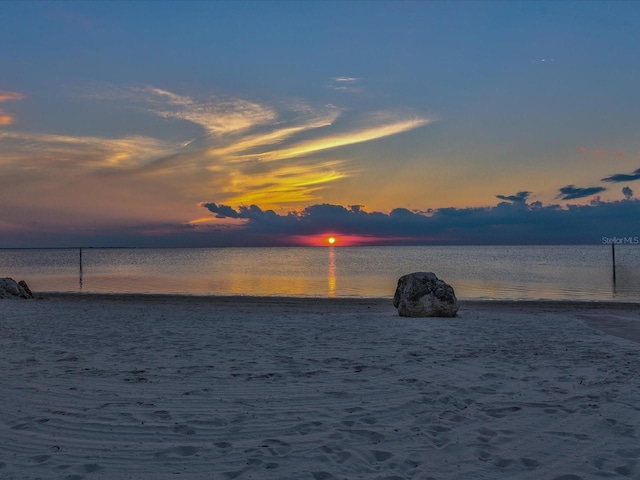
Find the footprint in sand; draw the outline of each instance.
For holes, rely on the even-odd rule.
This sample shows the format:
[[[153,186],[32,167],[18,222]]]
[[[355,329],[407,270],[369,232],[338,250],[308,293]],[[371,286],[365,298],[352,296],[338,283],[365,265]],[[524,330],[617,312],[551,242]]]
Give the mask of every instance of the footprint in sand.
[[[525,467],[533,469],[533,468],[537,468],[541,466],[541,462],[538,461],[534,459],[528,458],[521,458],[520,461]]]
[[[442,433],[447,432],[451,430],[451,428],[441,425],[433,424],[429,426],[428,431],[438,434],[438,433]]]
[[[483,427],[476,430],[479,434],[477,437],[478,440],[485,443],[488,443],[498,435],[498,433],[488,428],[484,427]]]
[[[86,464],[74,466],[69,469],[70,473],[64,477],[67,480],[81,480],[85,478],[86,474],[92,473],[104,468],[97,464]]]
[[[640,448],[635,448],[637,449],[619,449],[615,451],[615,454],[620,457],[625,458],[640,458]]]
[[[371,457],[373,458],[374,462],[384,462],[394,457],[394,454],[390,452],[378,450],[373,450],[369,452]]]
[[[479,460],[486,462],[492,457],[492,454],[486,451],[482,450],[478,450],[477,449],[476,454]]]
[[[492,409],[487,409],[486,411],[487,415],[491,416],[495,418],[501,418],[505,417],[508,413],[511,413],[516,412],[521,410],[521,408],[516,406],[511,406],[513,407],[496,408]]]
[[[615,468],[614,467],[614,471],[618,474],[628,478],[631,478],[632,474],[633,474],[634,470],[633,468],[628,466],[629,465],[622,465]]]
[[[508,458],[504,458],[499,456],[497,456],[495,460],[493,460],[492,464],[500,468],[506,468],[514,464],[514,460]]]
[[[570,432],[556,431],[549,431],[548,433],[556,436],[568,438],[572,437],[576,439],[577,440],[588,440],[589,436],[585,434],[574,433]]]
[[[306,435],[312,432],[320,430],[318,429],[324,424],[319,421],[311,421],[313,422],[303,423],[299,424],[289,429],[284,433],[291,434]]]
[[[377,444],[383,441],[386,437],[382,434],[374,431],[368,430],[361,430],[341,429],[337,429],[338,431],[343,432],[356,437],[363,438],[367,440],[372,444]]]
[[[331,480],[336,478],[336,477],[329,473],[324,471],[320,471],[318,472],[312,472],[313,479],[316,480]]]
[[[343,450],[340,446],[335,448],[328,445],[321,446],[321,451],[333,457],[334,461],[339,464],[342,464],[351,458],[352,454],[348,451]]]
[[[171,414],[168,411],[164,410],[157,410],[159,411],[154,411],[152,415],[156,418],[160,420],[170,421],[172,418]]]
[[[267,439],[262,441],[261,447],[266,448],[269,453],[273,456],[284,456],[290,452],[292,448],[290,444],[277,439]]]
[[[185,435],[192,435],[196,433],[196,430],[192,428],[187,425],[181,425],[176,425],[171,429],[176,433],[177,433]]]
[[[447,421],[455,423],[460,423],[465,421],[466,417],[450,410],[446,410],[438,415],[438,418],[441,420]]]
[[[178,447],[173,447],[156,453],[156,457],[169,458],[183,457],[192,456],[196,454],[199,449],[193,446],[182,446]]]
[[[86,473],[90,473],[95,472],[102,469],[102,468],[100,465],[96,464],[86,464],[82,466],[82,467]]]
[[[49,455],[38,455],[30,458],[31,461],[36,464],[40,464],[45,462],[49,460],[52,457]]]

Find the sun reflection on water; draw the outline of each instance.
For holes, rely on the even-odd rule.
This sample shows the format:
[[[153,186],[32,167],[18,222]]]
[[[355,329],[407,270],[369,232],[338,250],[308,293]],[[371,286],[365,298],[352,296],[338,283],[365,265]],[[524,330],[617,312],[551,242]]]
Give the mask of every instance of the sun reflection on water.
[[[188,249],[83,249],[80,261],[78,249],[30,249],[0,250],[0,267],[27,282],[34,292],[44,292],[174,293],[194,295],[239,295],[349,297],[388,297],[393,294],[398,277],[412,271],[432,271],[454,287],[459,299],[571,299],[640,301],[640,248],[630,246],[616,250],[616,283],[612,283],[611,252],[601,246],[573,246],[347,247],[341,234],[331,246],[326,233],[323,237],[325,249],[320,248],[319,237],[315,247]]]
[[[337,281],[336,274],[335,251],[335,247],[332,245],[328,247],[328,297],[335,297],[336,293]]]

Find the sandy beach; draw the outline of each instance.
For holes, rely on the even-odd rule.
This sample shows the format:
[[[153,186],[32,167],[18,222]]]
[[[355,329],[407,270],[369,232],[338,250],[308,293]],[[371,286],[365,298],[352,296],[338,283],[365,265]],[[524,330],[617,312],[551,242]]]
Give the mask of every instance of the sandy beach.
[[[192,479],[528,479],[568,480],[640,477],[640,306],[616,303],[535,302],[462,302],[458,318],[401,319],[388,299],[286,299],[282,298],[45,294],[34,300],[0,300],[0,479],[165,479],[177,477]]]

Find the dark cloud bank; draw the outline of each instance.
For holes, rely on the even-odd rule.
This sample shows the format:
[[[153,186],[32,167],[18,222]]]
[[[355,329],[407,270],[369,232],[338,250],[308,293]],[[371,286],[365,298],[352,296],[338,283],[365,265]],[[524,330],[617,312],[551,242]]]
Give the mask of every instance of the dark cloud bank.
[[[423,212],[412,211],[402,208],[393,209],[390,213],[368,212],[360,205],[346,207],[328,204],[314,205],[301,211],[280,215],[271,210],[263,210],[255,205],[234,209],[229,206],[206,202],[203,206],[220,218],[242,219],[246,223],[239,229],[245,238],[281,239],[280,244],[286,244],[289,237],[324,234],[331,232],[346,235],[357,235],[370,238],[368,244],[586,244],[602,243],[602,237],[619,237],[640,236],[640,200],[628,199],[612,202],[601,202],[597,197],[587,205],[570,205],[564,208],[557,205],[543,206],[540,202],[526,203],[529,192],[520,192],[514,196],[497,196],[504,201],[492,207],[472,208],[445,208]],[[222,238],[225,232],[219,232]]]
[[[578,187],[568,185],[560,189],[558,197],[563,199],[592,198],[586,205],[544,205],[539,201],[527,203],[532,192],[520,191],[513,195],[495,195],[501,201],[496,206],[467,208],[444,208],[419,211],[397,208],[388,213],[368,212],[363,205],[342,205],[321,204],[310,206],[301,211],[282,214],[253,205],[236,208],[211,202],[200,205],[222,219],[233,219],[232,224],[208,225],[174,224],[124,225],[120,227],[107,227],[103,230],[89,229],[72,231],[34,230],[27,234],[7,235],[0,238],[0,248],[95,246],[93,247],[216,247],[239,246],[286,246],[306,244],[302,239],[306,236],[333,234],[353,237],[355,244],[379,245],[475,245],[580,244],[601,244],[604,237],[631,238],[640,236],[640,201],[628,185],[621,188],[623,200],[604,202],[596,194],[606,189],[602,187]],[[617,174],[606,178],[619,178],[625,175],[624,180],[604,180],[614,182],[629,180],[629,174]],[[640,175],[640,169],[633,173]]]

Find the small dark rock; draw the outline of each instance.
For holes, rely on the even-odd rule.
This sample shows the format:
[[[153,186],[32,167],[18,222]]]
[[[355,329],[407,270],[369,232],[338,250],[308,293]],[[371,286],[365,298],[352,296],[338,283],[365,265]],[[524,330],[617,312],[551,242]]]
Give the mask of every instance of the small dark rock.
[[[27,298],[33,298],[33,294],[31,290],[27,284],[24,280],[20,280],[18,283],[19,286],[24,290],[27,295]]]
[[[7,277],[5,278],[0,278],[0,298],[22,298],[26,299],[33,298],[33,295],[27,284],[23,281],[17,282],[11,278]]]

